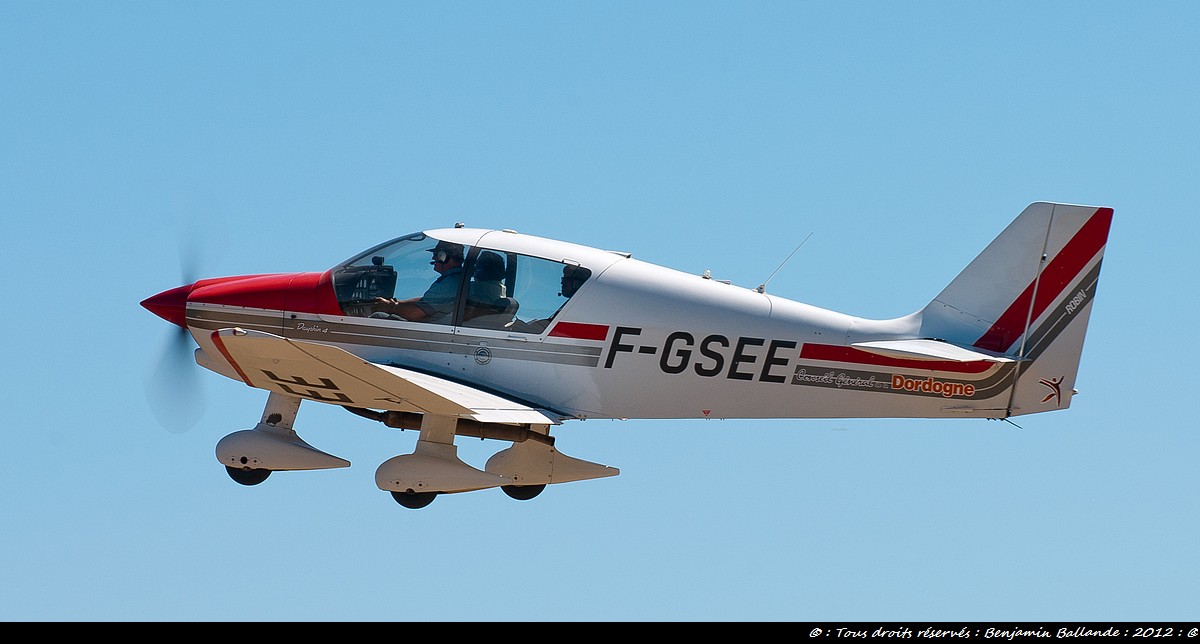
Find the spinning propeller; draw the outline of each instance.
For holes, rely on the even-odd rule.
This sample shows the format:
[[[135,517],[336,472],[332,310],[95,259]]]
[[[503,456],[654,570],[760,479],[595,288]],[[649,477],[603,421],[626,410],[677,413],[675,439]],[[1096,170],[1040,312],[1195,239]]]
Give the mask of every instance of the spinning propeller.
[[[151,410],[161,426],[172,433],[181,434],[191,429],[203,415],[205,408],[203,387],[194,358],[195,343],[186,327],[186,300],[196,280],[189,262],[185,262],[182,273],[184,285],[152,296],[140,302],[143,307],[175,325],[160,351],[160,357],[146,384],[146,393]]]

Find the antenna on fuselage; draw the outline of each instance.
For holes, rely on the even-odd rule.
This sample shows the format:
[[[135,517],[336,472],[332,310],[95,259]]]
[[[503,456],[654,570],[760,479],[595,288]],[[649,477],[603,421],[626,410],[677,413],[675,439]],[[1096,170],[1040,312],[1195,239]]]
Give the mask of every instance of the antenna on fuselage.
[[[768,278],[754,290],[759,293],[764,293],[766,285],[784,265],[800,248],[812,235],[814,233],[810,233],[781,263],[768,277]]]

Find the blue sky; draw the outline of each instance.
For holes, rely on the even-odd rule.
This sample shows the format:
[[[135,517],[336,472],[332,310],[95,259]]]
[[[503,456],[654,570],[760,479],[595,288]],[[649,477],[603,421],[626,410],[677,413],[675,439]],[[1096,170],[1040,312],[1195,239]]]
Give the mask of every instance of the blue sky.
[[[634,620],[1194,620],[1200,603],[1198,430],[1186,385],[1197,344],[1182,334],[1194,325],[1200,154],[1200,8],[1195,3],[723,2],[16,2],[0,3],[0,212],[5,222],[0,330],[5,365],[0,550],[0,618],[7,620]],[[554,486],[532,502],[516,502],[495,490],[448,496],[419,511],[404,510],[373,484],[375,466],[414,447],[416,432],[395,432],[335,408],[303,405],[296,429],[310,442],[355,464],[346,470],[278,474],[254,489],[233,484],[213,455],[218,439],[258,421],[266,394],[203,371],[195,393],[204,413],[187,433],[166,432],[152,415],[144,387],[172,329],[137,303],[190,277],[322,269],[401,233],[454,224],[506,228],[633,253],[646,260],[755,287],[806,237],[813,235],[769,283],[769,292],[855,315],[888,318],[920,309],[1029,203],[1038,199],[1111,206],[1116,210],[1072,409],[1006,423],[971,420],[586,421],[557,429],[563,452],[621,468],[620,477]],[[459,453],[477,465],[503,444],[462,439]]]

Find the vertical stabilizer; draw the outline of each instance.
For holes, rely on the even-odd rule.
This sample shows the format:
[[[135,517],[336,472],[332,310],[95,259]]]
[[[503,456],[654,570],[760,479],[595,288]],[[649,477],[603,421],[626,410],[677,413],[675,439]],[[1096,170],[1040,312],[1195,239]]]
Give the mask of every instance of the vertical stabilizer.
[[[1067,408],[1070,403],[1113,212],[1112,208],[1039,202],[1030,205],[921,312],[921,335],[1022,359],[1009,404],[1010,416]]]

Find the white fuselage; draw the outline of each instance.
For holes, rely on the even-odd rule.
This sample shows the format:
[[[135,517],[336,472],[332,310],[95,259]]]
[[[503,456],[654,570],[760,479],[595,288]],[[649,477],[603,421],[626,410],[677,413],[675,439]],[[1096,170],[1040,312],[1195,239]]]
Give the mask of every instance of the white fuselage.
[[[586,333],[555,335],[553,326],[541,335],[401,321],[251,309],[208,304],[189,304],[189,323],[203,351],[215,350],[205,334],[220,327],[243,326],[302,340],[333,344],[372,362],[418,369],[549,409],[564,418],[924,417],[990,415],[1004,404],[978,396],[964,404],[961,386],[957,396],[921,391],[911,384],[937,375],[921,365],[864,364],[829,354],[853,342],[914,337],[921,324],[916,314],[890,320],[872,320],[846,315],[606,252],[589,258],[596,274],[559,314],[557,323],[584,326]],[[941,374],[946,381],[977,382],[980,394],[988,382],[998,398],[1005,394],[995,381],[1004,369],[998,364],[983,372]],[[893,386],[897,373],[907,377],[908,391]]]

